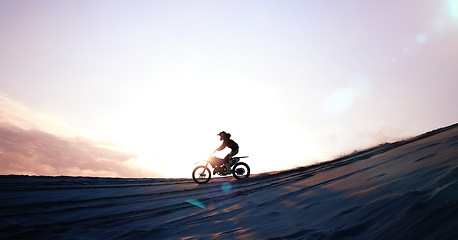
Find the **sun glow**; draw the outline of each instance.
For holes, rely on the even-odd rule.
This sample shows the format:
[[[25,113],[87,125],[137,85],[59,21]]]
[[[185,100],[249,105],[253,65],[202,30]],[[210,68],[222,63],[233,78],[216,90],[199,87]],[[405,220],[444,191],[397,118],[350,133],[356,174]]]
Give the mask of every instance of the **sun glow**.
[[[204,134],[195,132],[199,129],[204,129],[205,127],[200,125],[196,125],[196,129],[190,129],[186,131],[183,127],[177,127],[174,129],[167,127],[158,128],[156,123],[147,124],[146,122],[142,123],[137,121],[137,124],[126,124],[130,126],[129,131],[119,132],[117,138],[127,150],[137,156],[133,164],[140,168],[161,173],[164,177],[189,177],[194,163],[200,160],[205,160],[209,155],[213,149],[219,143],[214,142],[211,144],[213,134]]]
[[[180,162],[178,158],[171,157],[171,158],[165,160],[154,156],[149,154],[140,154],[135,160],[134,164],[138,167],[143,169],[148,170],[159,172],[162,174],[160,177],[183,177],[187,175],[190,175],[189,170],[189,166],[182,162]]]
[[[150,170],[161,173],[162,177],[189,177],[194,163],[199,160],[204,160],[211,150],[209,149],[202,148],[203,150],[207,150],[208,154],[202,154],[202,150],[200,151],[191,145],[183,145],[181,141],[173,142],[168,141],[169,136],[163,135],[157,135],[153,138],[139,135],[137,139],[125,144],[126,147],[137,156],[133,162],[134,165],[145,170]],[[156,140],[161,138],[165,140],[161,143]]]

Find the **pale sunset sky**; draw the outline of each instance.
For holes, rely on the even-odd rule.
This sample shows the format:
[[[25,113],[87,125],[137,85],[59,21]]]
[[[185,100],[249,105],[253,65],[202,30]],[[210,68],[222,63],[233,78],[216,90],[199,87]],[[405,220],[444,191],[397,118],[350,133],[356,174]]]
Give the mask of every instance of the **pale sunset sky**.
[[[62,0],[20,1],[0,0],[0,174],[13,174],[127,177],[190,177],[194,162],[205,159],[220,143],[217,133],[227,131],[240,146],[240,155],[251,156],[246,161],[255,173],[288,169],[334,159],[341,155],[389,141],[399,140],[456,123],[458,118],[458,0],[394,0],[372,1],[357,0],[283,1],[249,0],[240,1],[146,0],[119,1],[115,0]]]

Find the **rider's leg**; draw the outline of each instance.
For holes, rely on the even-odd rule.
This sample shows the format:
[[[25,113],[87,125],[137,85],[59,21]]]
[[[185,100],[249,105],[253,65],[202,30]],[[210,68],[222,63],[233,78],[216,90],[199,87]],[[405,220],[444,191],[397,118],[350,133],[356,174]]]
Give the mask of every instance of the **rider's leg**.
[[[228,174],[230,171],[230,166],[229,161],[231,157],[229,153],[224,159],[224,163],[223,164],[225,168],[226,171],[223,173]]]
[[[227,171],[226,173],[230,173],[231,167],[229,163],[229,162],[233,156],[234,156],[238,153],[238,149],[234,149],[224,158],[225,162],[225,166]]]

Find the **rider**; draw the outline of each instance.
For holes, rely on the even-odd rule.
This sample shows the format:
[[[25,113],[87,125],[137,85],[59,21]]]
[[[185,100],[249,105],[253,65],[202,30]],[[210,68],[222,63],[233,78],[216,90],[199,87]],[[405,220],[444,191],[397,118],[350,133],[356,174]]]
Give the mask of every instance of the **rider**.
[[[239,150],[239,146],[238,145],[234,140],[230,139],[231,135],[232,134],[227,133],[224,131],[223,131],[216,135],[219,136],[220,136],[220,140],[223,141],[222,145],[215,150],[214,150],[212,154],[216,153],[215,152],[223,150],[226,147],[230,148],[232,151],[224,158],[224,162],[226,169],[226,173],[227,175],[230,171],[230,168],[229,161],[233,156],[237,154]]]

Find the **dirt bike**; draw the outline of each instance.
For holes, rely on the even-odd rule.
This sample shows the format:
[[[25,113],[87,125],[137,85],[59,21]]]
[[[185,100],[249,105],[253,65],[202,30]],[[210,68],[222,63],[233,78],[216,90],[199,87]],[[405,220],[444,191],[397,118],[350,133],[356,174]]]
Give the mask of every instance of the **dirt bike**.
[[[250,170],[249,166],[245,163],[240,161],[240,159],[249,157],[248,156],[236,157],[232,157],[229,161],[230,171],[226,171],[226,168],[224,163],[224,159],[219,158],[212,156],[209,159],[202,161],[195,162],[197,163],[195,164],[204,162],[206,164],[197,166],[192,172],[193,180],[198,184],[208,183],[212,176],[212,171],[209,170],[213,167],[213,175],[227,176],[231,174],[237,179],[248,178],[250,174]]]

